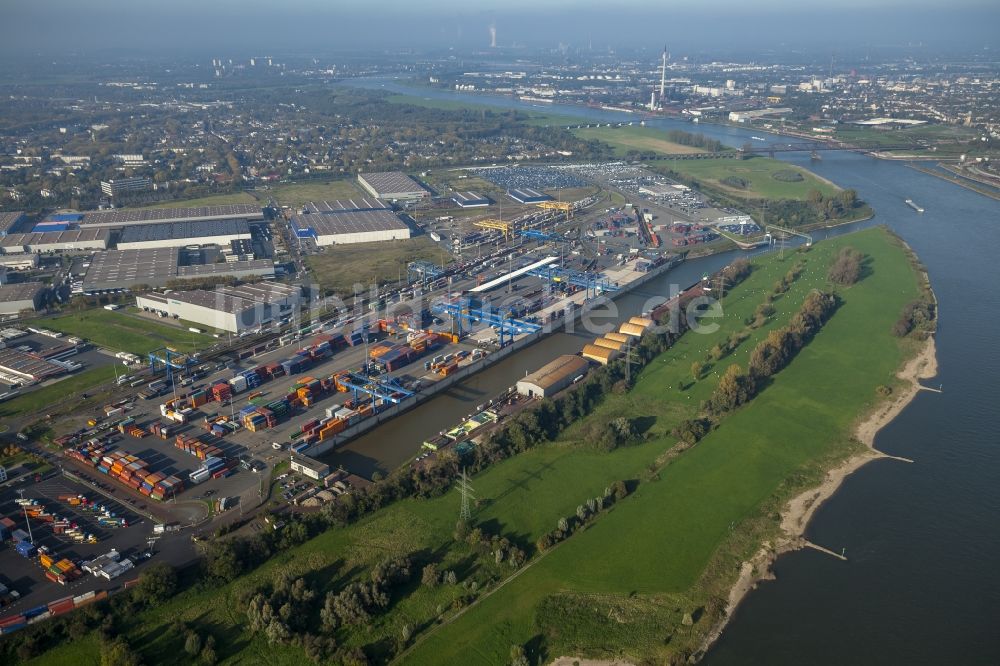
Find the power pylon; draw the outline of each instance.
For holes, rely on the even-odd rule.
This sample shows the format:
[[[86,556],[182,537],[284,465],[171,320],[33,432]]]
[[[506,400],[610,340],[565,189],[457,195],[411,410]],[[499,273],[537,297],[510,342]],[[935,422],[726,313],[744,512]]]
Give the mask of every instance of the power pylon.
[[[469,521],[471,517],[470,499],[475,499],[469,478],[464,467],[463,467],[457,483],[461,496],[460,520],[465,521]]]

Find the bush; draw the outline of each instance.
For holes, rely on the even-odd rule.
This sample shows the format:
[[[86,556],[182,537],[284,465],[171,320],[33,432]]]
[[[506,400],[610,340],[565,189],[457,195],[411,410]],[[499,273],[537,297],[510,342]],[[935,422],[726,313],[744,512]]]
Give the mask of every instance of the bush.
[[[738,189],[747,189],[750,185],[750,181],[744,178],[736,176],[730,176],[720,180],[721,183],[726,186]]]
[[[849,286],[854,284],[860,279],[862,270],[862,264],[864,255],[852,247],[843,247],[833,262],[828,273],[828,279],[834,283],[843,286]]]
[[[783,182],[801,182],[805,179],[800,172],[790,169],[785,169],[774,172],[772,175],[773,179]]]

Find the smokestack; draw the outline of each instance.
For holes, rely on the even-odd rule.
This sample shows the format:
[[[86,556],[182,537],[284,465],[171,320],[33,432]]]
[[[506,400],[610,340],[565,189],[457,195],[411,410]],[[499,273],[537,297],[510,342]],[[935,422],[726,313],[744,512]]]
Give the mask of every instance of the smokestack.
[[[496,40],[496,28],[495,23],[491,23],[489,27],[490,41],[490,48],[496,48],[497,45]]]
[[[659,97],[661,105],[662,105],[665,93],[665,72],[667,61],[667,50],[665,45],[662,56],[661,79],[659,93]]]

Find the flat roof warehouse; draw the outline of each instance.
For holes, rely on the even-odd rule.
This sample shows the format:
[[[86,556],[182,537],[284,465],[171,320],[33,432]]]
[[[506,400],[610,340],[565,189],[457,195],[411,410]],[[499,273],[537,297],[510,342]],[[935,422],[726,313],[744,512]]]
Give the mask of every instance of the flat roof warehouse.
[[[412,178],[403,172],[395,171],[392,172],[362,173],[358,175],[358,180],[362,187],[374,196],[383,199],[403,199],[424,198],[430,196],[430,193]]]
[[[270,260],[255,260],[193,265],[180,265],[180,250],[175,247],[115,250],[95,253],[83,281],[84,291],[98,291],[126,288],[136,284],[147,284],[151,286],[162,286],[173,279],[188,279],[209,275],[232,275],[236,277],[261,276],[274,276],[274,265]]]
[[[309,214],[334,214],[346,212],[371,211],[378,210],[390,210],[390,206],[384,202],[376,198],[361,197],[349,199],[341,199],[330,201],[311,202],[306,204],[303,208],[303,212]]]
[[[164,223],[129,226],[124,228],[118,241],[119,247],[131,244],[172,241],[176,245],[186,245],[188,240],[193,242],[207,238],[225,238],[226,240],[247,239],[251,238],[250,228],[247,219],[217,219],[215,220]]]
[[[307,214],[292,217],[290,221],[299,237],[314,236],[318,245],[358,243],[410,238],[411,228],[390,210],[365,211],[341,212],[333,214]]]
[[[83,213],[79,223],[87,227],[117,227],[140,224],[147,224],[171,222],[182,222],[229,219],[240,219],[258,221],[264,219],[262,208],[255,204],[231,204],[225,205],[178,208],[146,209],[126,209],[106,211],[98,211]]]

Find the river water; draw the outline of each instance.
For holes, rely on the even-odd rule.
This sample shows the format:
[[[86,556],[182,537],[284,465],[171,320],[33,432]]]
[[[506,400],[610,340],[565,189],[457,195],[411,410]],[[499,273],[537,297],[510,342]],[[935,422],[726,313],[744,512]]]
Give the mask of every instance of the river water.
[[[879,160],[853,153],[829,151],[815,164],[804,153],[778,154],[782,159],[805,167],[843,187],[855,188],[877,211],[875,220],[829,232],[842,233],[873,224],[887,224],[908,241],[926,265],[940,305],[937,347],[940,375],[927,384],[944,387],[944,393],[921,392],[909,407],[875,439],[877,448],[915,460],[914,464],[877,460],[849,477],[839,492],[818,510],[806,538],[836,551],[846,548],[847,563],[808,549],[781,557],[774,568],[777,580],[760,585],[743,603],[722,637],[705,658],[707,664],[1000,664],[1000,354],[1000,300],[995,269],[1000,252],[1000,202],[907,167],[904,163]],[[342,448],[331,459],[364,468],[402,463],[422,440],[453,424],[476,406],[559,354],[577,352],[592,336],[558,332]],[[424,96],[572,115],[593,122],[637,121],[636,115],[570,106],[530,105],[510,98],[406,88],[392,81],[366,81],[355,84]],[[649,296],[666,294],[670,283],[686,286],[735,258],[732,253],[690,261],[616,301],[622,317],[640,313]],[[763,132],[655,118],[647,126],[695,130],[737,147]],[[908,197],[927,211],[919,215],[903,203]]]

